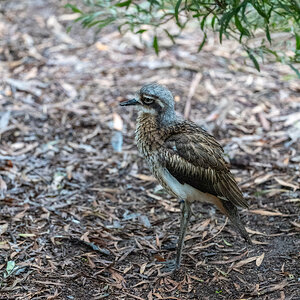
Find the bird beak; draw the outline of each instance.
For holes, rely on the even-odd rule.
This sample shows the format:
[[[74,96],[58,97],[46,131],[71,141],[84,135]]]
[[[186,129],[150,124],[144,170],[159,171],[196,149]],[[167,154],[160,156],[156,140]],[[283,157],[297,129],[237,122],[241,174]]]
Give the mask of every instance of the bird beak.
[[[130,99],[132,100],[125,101],[120,103],[120,106],[126,106],[139,104],[138,100],[134,99]]]

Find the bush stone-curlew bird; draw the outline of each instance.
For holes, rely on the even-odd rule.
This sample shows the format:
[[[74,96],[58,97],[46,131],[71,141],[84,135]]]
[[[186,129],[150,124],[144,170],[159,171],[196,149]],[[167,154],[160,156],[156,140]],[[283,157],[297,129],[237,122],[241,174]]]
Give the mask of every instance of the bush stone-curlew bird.
[[[252,243],[239,217],[237,206],[245,208],[249,207],[240,190],[223,157],[223,149],[216,139],[194,123],[180,118],[175,114],[173,94],[166,88],[156,83],[151,83],[142,87],[133,100],[122,102],[121,106],[135,105],[139,111],[136,130],[136,140],[139,151],[147,161],[152,173],[163,187],[172,195],[182,201],[181,208],[181,223],[176,258],[169,266],[174,269],[179,268],[180,264],[185,234],[191,214],[191,203],[199,201],[211,203],[217,206],[219,210],[229,218],[235,227],[245,240]]]

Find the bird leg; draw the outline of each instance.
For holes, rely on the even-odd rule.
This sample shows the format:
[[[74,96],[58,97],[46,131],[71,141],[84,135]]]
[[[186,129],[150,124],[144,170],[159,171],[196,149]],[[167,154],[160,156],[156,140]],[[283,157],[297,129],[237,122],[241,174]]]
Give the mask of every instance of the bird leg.
[[[175,267],[176,269],[179,268],[181,260],[182,252],[184,244],[184,240],[186,233],[187,228],[191,214],[191,205],[188,201],[184,201],[181,205],[181,214],[180,231],[178,243],[177,247],[176,258],[176,263]]]
[[[169,260],[162,263],[166,266],[162,269],[167,272],[171,272],[176,270],[179,269],[181,260],[182,252],[184,244],[184,240],[186,233],[187,228],[191,214],[191,204],[186,201],[182,201],[181,206],[181,213],[180,230],[177,248],[176,254],[176,258],[173,260]]]

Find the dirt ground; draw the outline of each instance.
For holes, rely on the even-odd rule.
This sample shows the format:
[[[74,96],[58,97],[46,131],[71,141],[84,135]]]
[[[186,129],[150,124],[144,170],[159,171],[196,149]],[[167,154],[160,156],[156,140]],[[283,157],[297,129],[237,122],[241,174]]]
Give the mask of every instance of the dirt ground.
[[[163,44],[158,58],[150,47],[143,48],[138,38],[128,34],[123,38],[113,26],[97,35],[94,30],[82,30],[79,24],[74,26],[69,35],[65,30],[76,16],[64,7],[66,1],[51,0],[22,1],[12,0],[0,2],[0,133],[1,137],[0,158],[0,299],[279,299],[300,300],[300,195],[299,191],[300,175],[299,165],[300,159],[300,83],[289,67],[278,64],[264,64],[259,74],[235,43],[225,41],[222,48],[212,36],[200,54],[196,51],[202,36],[193,31],[187,31],[178,41],[178,46]],[[195,205],[185,245],[182,267],[176,274],[163,274],[161,261],[174,257],[179,224],[179,203],[164,192],[150,174],[134,143],[135,111],[119,107],[119,102],[130,98],[143,84],[156,81],[169,87],[175,95],[177,113],[184,115],[214,134],[224,147],[236,178],[250,205],[250,210],[241,210],[241,215],[254,244],[247,245],[224,217],[210,205]]]

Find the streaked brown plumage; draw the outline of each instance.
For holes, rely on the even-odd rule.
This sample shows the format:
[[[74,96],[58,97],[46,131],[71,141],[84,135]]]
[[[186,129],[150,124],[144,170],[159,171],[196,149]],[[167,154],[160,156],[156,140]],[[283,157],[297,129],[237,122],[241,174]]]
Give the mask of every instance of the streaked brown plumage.
[[[190,214],[190,204],[195,201],[209,202],[215,204],[224,214],[228,216],[238,230],[247,241],[251,242],[246,231],[239,218],[236,206],[246,207],[248,206],[233,176],[230,172],[223,157],[223,149],[213,136],[192,122],[178,118],[175,113],[172,94],[165,88],[157,84],[150,84],[141,88],[137,98],[126,102],[120,105],[136,105],[140,110],[137,121],[136,138],[138,149],[148,162],[151,171],[165,189],[171,194],[184,201],[182,212],[181,229],[178,246],[175,268],[179,267],[185,233]]]

